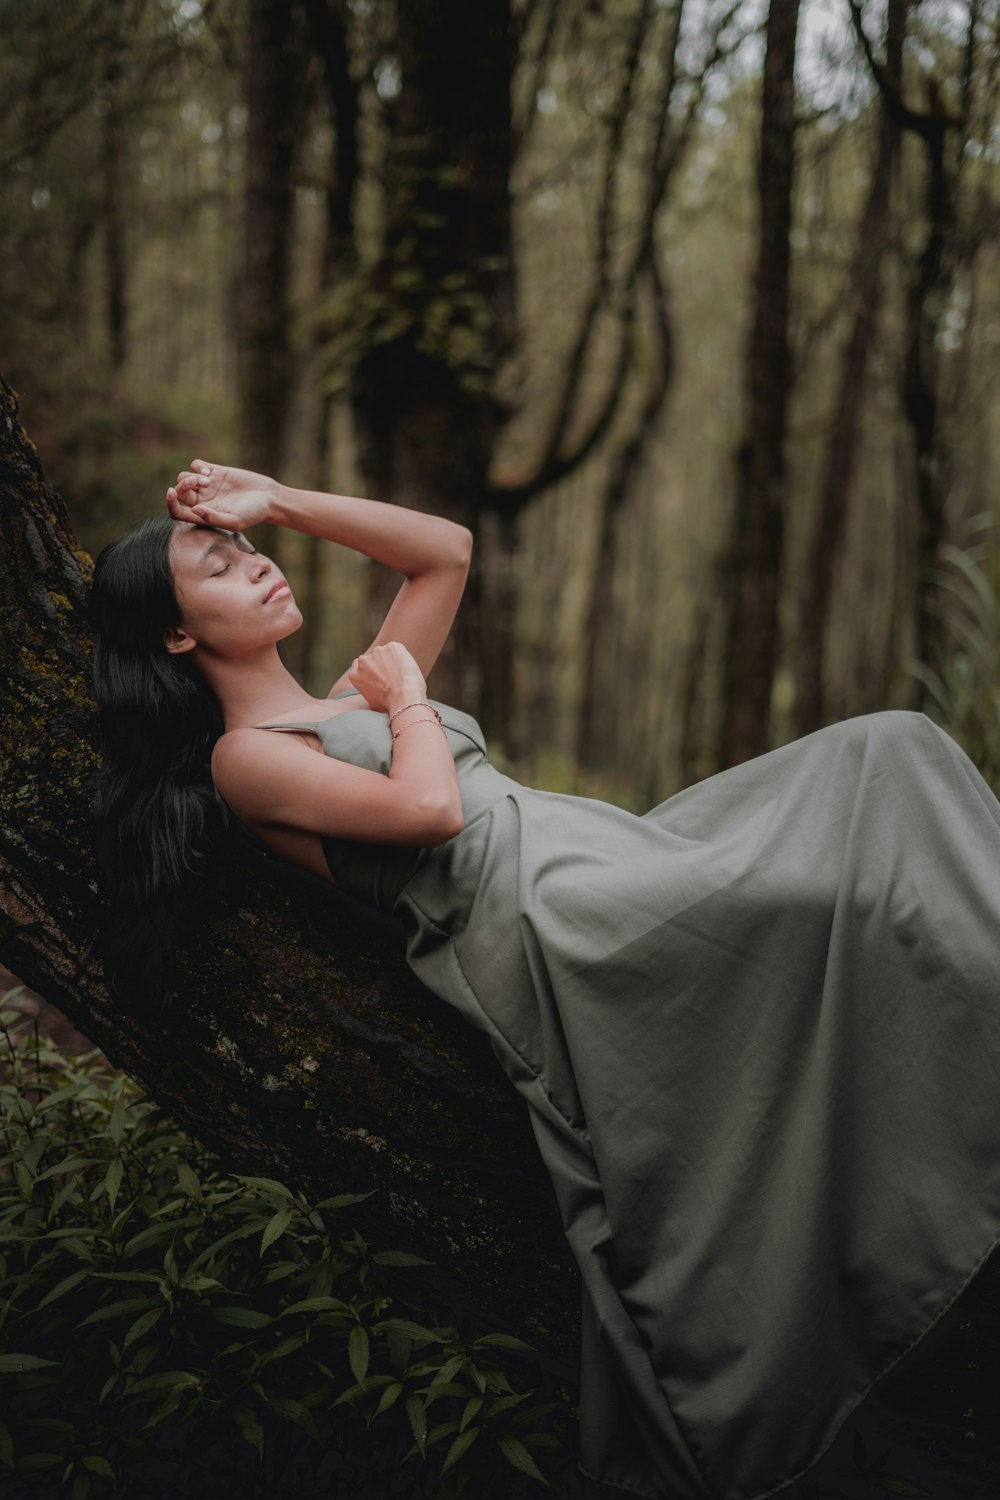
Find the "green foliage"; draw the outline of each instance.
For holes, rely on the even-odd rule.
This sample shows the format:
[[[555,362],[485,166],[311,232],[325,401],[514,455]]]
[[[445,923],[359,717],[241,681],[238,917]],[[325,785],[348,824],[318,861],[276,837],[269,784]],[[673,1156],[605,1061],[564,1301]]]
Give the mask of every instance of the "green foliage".
[[[930,662],[912,661],[909,669],[924,685],[943,726],[955,736],[992,787],[1000,794],[1000,551],[992,541],[993,516],[981,515],[971,522],[974,533],[982,533],[986,539],[965,549],[944,545],[928,578],[936,587],[933,602],[934,614],[941,626]]]
[[[561,1494],[570,1459],[568,1394],[547,1382],[527,1344],[501,1334],[472,1335],[451,1325],[426,1301],[397,1285],[399,1269],[423,1264],[407,1252],[374,1249],[345,1217],[365,1196],[346,1194],[312,1202],[273,1179],[224,1173],[215,1157],[172,1124],[97,1052],[68,1058],[36,1034],[11,1034],[12,1013],[0,1011],[7,1052],[0,1081],[0,1490],[11,1500],[43,1493],[69,1497],[240,1494],[245,1500],[380,1495],[413,1499]]]
[[[407,341],[421,354],[453,371],[461,388],[472,393],[487,389],[493,372],[491,346],[493,315],[487,298],[462,271],[438,275],[432,265],[422,264],[415,236],[398,250],[401,264],[378,268],[376,273],[344,279],[335,286],[316,313],[315,323],[326,334],[324,387],[329,393],[348,389],[358,366],[369,351],[381,345]],[[484,271],[490,271],[491,264],[484,260]]]

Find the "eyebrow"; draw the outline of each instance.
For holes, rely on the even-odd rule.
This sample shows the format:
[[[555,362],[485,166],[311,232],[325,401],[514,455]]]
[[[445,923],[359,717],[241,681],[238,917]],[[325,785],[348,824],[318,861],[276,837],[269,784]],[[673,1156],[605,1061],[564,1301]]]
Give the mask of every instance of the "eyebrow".
[[[236,540],[238,533],[222,532],[217,539],[206,548],[199,558],[199,563],[205,563],[213,553],[223,551],[227,543],[242,551]],[[247,550],[251,551],[255,550],[248,545]]]

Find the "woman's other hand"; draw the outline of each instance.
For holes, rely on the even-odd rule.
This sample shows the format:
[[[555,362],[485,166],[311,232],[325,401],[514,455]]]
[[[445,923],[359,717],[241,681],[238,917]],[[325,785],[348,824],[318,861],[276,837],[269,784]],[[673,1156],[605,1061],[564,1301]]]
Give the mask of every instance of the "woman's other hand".
[[[273,479],[253,472],[193,459],[190,471],[181,471],[176,484],[168,488],[166,496],[167,508],[174,519],[241,532],[259,523],[270,521],[280,487]]]
[[[412,703],[426,701],[426,685],[418,664],[405,646],[394,641],[374,646],[354,661],[347,674],[349,682],[362,695],[373,710],[391,713]]]

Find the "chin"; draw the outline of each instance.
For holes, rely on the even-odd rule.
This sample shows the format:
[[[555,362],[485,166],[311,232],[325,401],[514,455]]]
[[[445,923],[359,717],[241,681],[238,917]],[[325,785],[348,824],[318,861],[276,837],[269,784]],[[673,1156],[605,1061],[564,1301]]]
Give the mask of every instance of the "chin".
[[[293,605],[288,621],[283,623],[279,634],[275,636],[276,641],[288,638],[301,628],[304,622],[304,618],[297,605]]]

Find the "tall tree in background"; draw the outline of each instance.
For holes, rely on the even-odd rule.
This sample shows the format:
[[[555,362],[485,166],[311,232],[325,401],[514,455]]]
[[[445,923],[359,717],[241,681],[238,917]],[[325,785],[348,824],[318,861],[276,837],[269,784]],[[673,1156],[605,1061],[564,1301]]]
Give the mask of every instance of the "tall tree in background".
[[[682,68],[678,53],[685,16],[684,0],[665,5],[638,0],[633,9],[598,15],[591,31],[583,11],[573,13],[563,45],[573,55],[599,58],[599,92],[609,99],[599,161],[592,250],[578,271],[587,288],[563,355],[553,374],[535,458],[516,475],[495,467],[488,503],[509,531],[521,510],[598,455],[607,458],[598,487],[598,536],[590,571],[582,647],[584,664],[575,750],[580,769],[606,768],[616,749],[605,696],[618,688],[618,662],[607,647],[618,536],[624,509],[664,407],[673,373],[673,340],[666,267],[656,236],[677,170],[685,158],[712,73],[740,45],[739,2],[715,7],[705,19],[700,51]],[[497,703],[507,712],[512,704],[513,598],[509,592],[499,613],[508,622],[492,662]],[[536,83],[544,74],[545,54],[559,40],[553,5],[539,51]],[[498,716],[495,732],[506,732]],[[511,559],[504,576],[514,576]]]
[[[591,771],[608,764],[612,749],[608,727],[614,719],[601,709],[608,686],[601,649],[613,613],[612,600],[619,518],[667,395],[673,368],[673,339],[665,279],[655,240],[656,223],[673,172],[684,153],[702,95],[701,87],[693,90],[680,123],[670,128],[678,70],[677,57],[684,7],[683,0],[678,0],[663,35],[659,109],[656,113],[639,196],[638,235],[622,285],[629,326],[638,323],[644,310],[652,346],[647,356],[649,371],[630,429],[617,437],[600,493],[598,539],[589,585],[589,602],[584,624],[582,692],[577,732],[576,761],[578,768]],[[606,295],[611,276],[610,247],[613,235],[616,180],[624,157],[619,138],[627,126],[637,69],[648,48],[652,6],[643,5],[637,15],[610,140],[601,209],[595,292]]]
[[[125,210],[123,200],[123,159],[126,138],[123,126],[120,93],[122,81],[122,59],[123,43],[120,35],[113,35],[109,45],[102,84],[101,151],[105,275],[106,279],[106,318],[111,366],[117,375],[125,366],[127,322],[125,231]]]
[[[247,117],[243,241],[243,254],[238,283],[238,441],[241,466],[271,475],[281,472],[292,371],[289,344],[289,276],[291,241],[294,230],[294,167],[304,122],[304,92],[307,55],[302,35],[302,17],[299,7],[288,0],[247,0],[244,76]],[[266,543],[273,551],[276,537]]]
[[[377,9],[387,41],[379,67],[393,67],[392,87],[382,105],[379,246],[361,282],[334,289],[335,348],[353,339],[359,351],[352,368],[351,397],[362,472],[370,492],[383,499],[445,511],[477,534],[477,562],[450,667],[436,668],[436,691],[455,692],[476,711],[492,741],[511,749],[517,593],[517,524],[525,508],[613,441],[614,451],[602,504],[602,544],[593,581],[591,651],[596,652],[617,518],[665,396],[671,370],[664,269],[655,249],[654,228],[702,101],[706,77],[734,45],[735,2],[713,13],[701,65],[692,74],[676,65],[684,3],[661,6],[645,0],[594,17],[549,3],[524,14],[519,37],[507,0],[470,6],[451,0],[410,7],[385,2]],[[511,249],[511,170],[530,132],[538,89],[559,50],[592,59],[596,92],[611,95],[611,109],[603,108],[593,251],[579,269],[587,289],[561,359],[551,368],[539,441],[532,459],[512,473],[498,458],[510,410],[497,393],[497,375],[506,360],[524,355],[516,319],[516,272]],[[527,100],[515,117],[511,98],[519,46]],[[386,605],[384,581],[373,593],[371,627]],[[594,696],[584,704],[581,744],[594,720]],[[682,110],[674,110],[677,83],[687,91]],[[628,180],[631,208],[622,208],[622,182]],[[643,70],[652,80],[642,92],[635,85]]]
[[[824,668],[832,588],[853,495],[862,442],[870,357],[876,340],[883,285],[883,269],[892,221],[891,192],[901,137],[897,113],[883,94],[872,171],[857,230],[854,253],[849,271],[848,294],[853,300],[853,314],[841,360],[834,417],[827,448],[816,519],[800,594],[798,631],[793,658],[796,676],[795,727],[797,735],[806,735],[821,727],[825,720]],[[898,84],[902,76],[903,51],[910,0],[888,0],[886,23],[886,75]]]
[[[359,169],[359,90],[349,55],[346,5],[340,0],[304,0],[308,43],[319,69],[321,103],[317,114],[325,120],[329,133],[319,235],[314,262],[310,305],[319,306],[332,287],[354,284],[357,271],[357,249],[354,232]],[[325,377],[325,335],[319,322],[312,322],[301,385],[308,415],[304,470],[304,484],[321,492],[329,488],[335,395]],[[315,651],[325,624],[322,562],[324,543],[320,537],[303,538],[305,558],[300,596],[305,623],[286,649],[285,662],[307,683],[312,677]]]
[[[398,86],[388,105],[379,245],[360,295],[344,307],[344,319],[369,321],[355,332],[364,342],[353,375],[351,394],[360,466],[369,492],[379,498],[449,515],[477,534],[491,456],[503,415],[491,385],[498,361],[513,334],[514,288],[510,243],[511,80],[515,48],[509,0],[428,0],[419,6],[400,4],[392,12]],[[477,704],[480,640],[475,576],[453,645],[434,674],[439,695]],[[375,591],[370,627],[382,616],[385,588]]]
[[[964,41],[958,46],[948,36],[935,38],[947,61],[922,75],[924,108],[911,103],[904,89],[902,74],[877,58],[864,24],[861,4],[850,0],[856,36],[886,106],[899,128],[919,143],[923,154],[922,237],[906,266],[906,346],[901,379],[902,406],[909,427],[912,449],[911,480],[915,514],[915,545],[911,568],[913,654],[923,663],[934,658],[939,643],[931,600],[936,587],[930,572],[948,532],[947,508],[954,477],[953,436],[956,412],[949,410],[942,341],[956,287],[991,232],[996,209],[980,194],[961,193],[972,160],[995,131],[997,104],[997,49],[1000,12],[994,0],[968,0]],[[926,706],[926,687],[922,678],[914,681],[914,707]]]
[[[760,222],[753,316],[747,348],[745,375],[745,435],[737,452],[735,510],[725,570],[727,619],[723,667],[723,712],[718,754],[720,768],[763,754],[770,746],[769,732],[771,693],[777,659],[786,472],[785,442],[789,371],[789,270],[796,127],[795,52],[800,0],[771,0],[767,19],[759,176]]]

